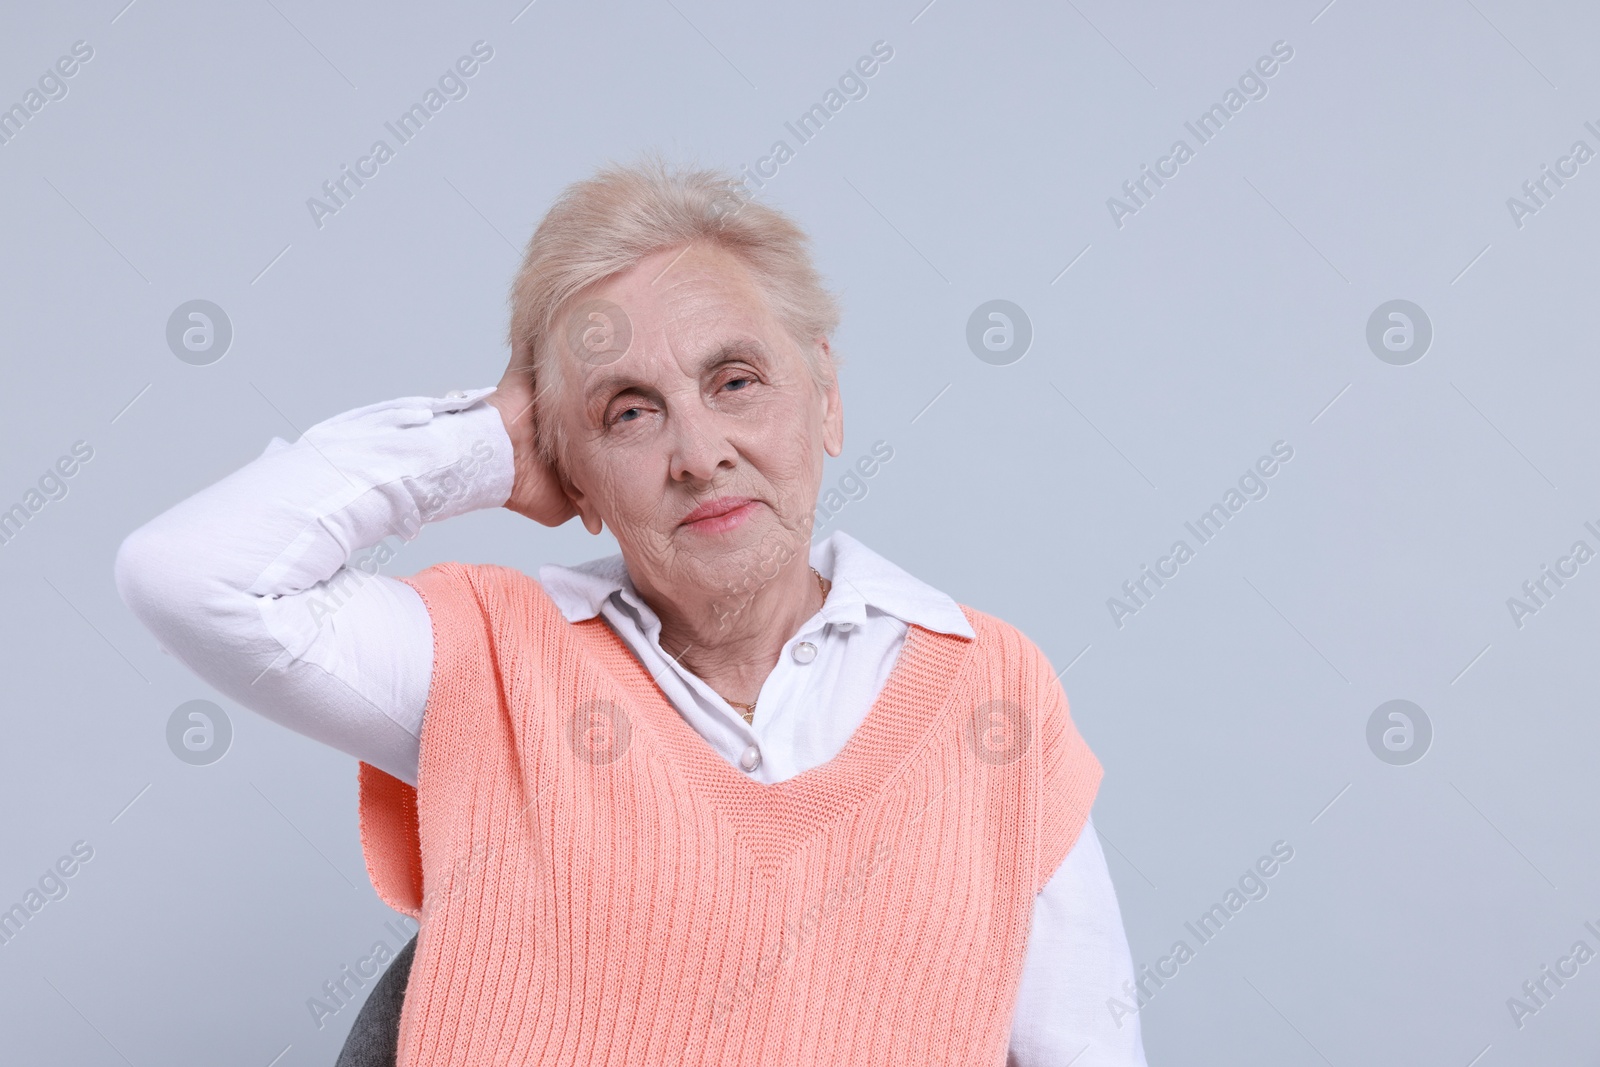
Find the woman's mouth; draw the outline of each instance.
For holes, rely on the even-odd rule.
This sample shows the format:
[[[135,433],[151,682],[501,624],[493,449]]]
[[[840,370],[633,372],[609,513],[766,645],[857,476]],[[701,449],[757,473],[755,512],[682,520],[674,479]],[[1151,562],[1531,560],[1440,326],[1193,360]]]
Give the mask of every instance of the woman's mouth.
[[[750,498],[729,496],[715,499],[702,504],[690,512],[680,523],[682,527],[698,533],[721,533],[738,527],[752,515],[759,502]]]

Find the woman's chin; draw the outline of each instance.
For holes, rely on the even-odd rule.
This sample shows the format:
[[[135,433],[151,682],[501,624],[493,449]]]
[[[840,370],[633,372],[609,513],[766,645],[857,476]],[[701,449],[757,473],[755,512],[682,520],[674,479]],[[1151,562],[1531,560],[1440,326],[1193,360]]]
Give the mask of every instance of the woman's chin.
[[[794,538],[762,504],[746,508],[755,512],[724,528],[710,531],[679,526],[675,538],[675,566],[686,578],[693,569],[692,583],[696,586],[725,590],[745,587],[753,582],[758,585],[774,576],[779,569],[801,549],[796,547]]]

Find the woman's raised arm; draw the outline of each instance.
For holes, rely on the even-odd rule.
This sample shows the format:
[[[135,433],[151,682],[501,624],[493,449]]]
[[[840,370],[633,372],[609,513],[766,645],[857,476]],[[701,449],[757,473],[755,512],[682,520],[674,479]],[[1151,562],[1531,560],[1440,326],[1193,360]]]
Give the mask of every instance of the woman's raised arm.
[[[410,586],[378,573],[398,545],[415,537],[424,523],[507,502],[513,487],[514,456],[501,410],[483,398],[493,390],[486,388],[442,398],[410,397],[361,407],[318,423],[292,445],[275,438],[255,461],[154,518],[125,538],[116,556],[115,575],[120,596],[162,646],[210,684],[246,708],[414,783],[422,718],[432,669],[432,630],[425,607]]]

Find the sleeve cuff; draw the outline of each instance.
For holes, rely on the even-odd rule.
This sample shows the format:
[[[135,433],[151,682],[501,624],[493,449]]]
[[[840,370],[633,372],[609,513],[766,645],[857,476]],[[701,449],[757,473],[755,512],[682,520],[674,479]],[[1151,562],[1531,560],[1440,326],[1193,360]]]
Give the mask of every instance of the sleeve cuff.
[[[452,465],[460,478],[452,478],[450,470],[443,471],[430,500],[422,501],[425,521],[433,522],[478,509],[503,506],[510,497],[514,480],[513,448],[499,410],[482,399],[495,389],[489,387],[466,391],[457,391],[440,398],[429,398],[425,401],[435,413],[434,424],[441,434],[441,443],[450,453],[462,457]]]

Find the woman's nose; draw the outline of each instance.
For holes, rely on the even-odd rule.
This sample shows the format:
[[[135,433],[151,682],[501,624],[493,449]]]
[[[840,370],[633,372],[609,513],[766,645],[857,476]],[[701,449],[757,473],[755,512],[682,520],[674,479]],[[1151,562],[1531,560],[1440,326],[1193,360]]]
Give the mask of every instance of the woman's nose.
[[[711,482],[722,470],[731,470],[736,464],[737,454],[718,418],[712,413],[701,410],[675,413],[671,421],[673,430],[670,436],[673,452],[671,459],[672,476],[678,481]]]

